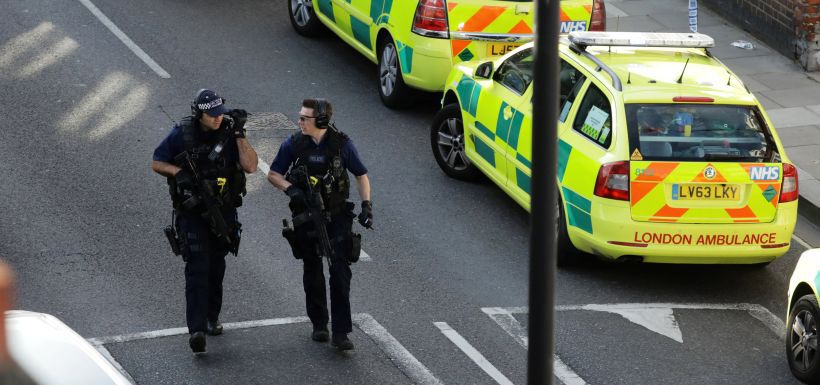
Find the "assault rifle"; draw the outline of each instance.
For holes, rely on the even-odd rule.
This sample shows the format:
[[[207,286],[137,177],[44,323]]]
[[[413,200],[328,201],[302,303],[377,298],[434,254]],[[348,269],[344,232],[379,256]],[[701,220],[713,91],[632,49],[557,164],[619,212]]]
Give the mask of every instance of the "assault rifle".
[[[204,217],[208,219],[211,229],[220,241],[223,243],[227,250],[235,255],[238,253],[239,239],[234,239],[231,235],[227,224],[221,212],[222,202],[220,198],[214,193],[213,186],[207,181],[201,178],[196,164],[191,157],[188,151],[184,151],[175,157],[175,162],[189,171],[193,177],[196,188],[195,195],[197,192],[205,207]],[[196,197],[192,197],[181,204],[187,208],[194,208],[199,202]]]
[[[316,241],[317,253],[319,257],[327,257],[331,262],[334,252],[327,231],[327,225],[330,221],[330,214],[325,210],[323,198],[320,192],[313,190],[322,182],[327,185],[327,179],[331,177],[327,175],[321,179],[309,176],[306,166],[300,166],[295,175],[298,178],[304,177],[306,189],[305,194],[305,212],[293,218],[294,228],[306,223],[311,223],[313,226],[313,237]]]

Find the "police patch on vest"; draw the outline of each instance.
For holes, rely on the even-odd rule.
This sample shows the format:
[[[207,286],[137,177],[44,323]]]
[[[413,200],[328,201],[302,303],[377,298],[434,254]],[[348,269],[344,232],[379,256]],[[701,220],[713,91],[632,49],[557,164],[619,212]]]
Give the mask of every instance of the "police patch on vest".
[[[323,164],[326,162],[325,159],[325,155],[317,154],[312,154],[308,156],[308,161],[311,163],[316,163]]]

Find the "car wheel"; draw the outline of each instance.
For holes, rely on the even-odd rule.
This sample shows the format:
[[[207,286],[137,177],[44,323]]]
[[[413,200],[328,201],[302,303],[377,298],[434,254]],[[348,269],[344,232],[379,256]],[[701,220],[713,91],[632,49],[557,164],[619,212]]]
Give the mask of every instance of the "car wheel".
[[[383,104],[390,108],[395,108],[403,106],[409,90],[403,80],[400,63],[398,57],[398,52],[395,44],[391,38],[384,38],[379,46],[378,58],[379,92]]]
[[[316,15],[312,0],[288,0],[288,7],[291,23],[295,31],[301,35],[311,37],[316,36],[322,31],[323,27],[320,21]]]
[[[820,309],[816,298],[814,294],[802,296],[795,304],[789,315],[786,343],[786,350],[789,366],[794,376],[802,381],[809,383],[820,383],[820,354],[818,354],[818,322],[820,322]]]
[[[442,170],[451,177],[462,180],[476,180],[480,175],[480,171],[471,162],[465,153],[465,138],[461,111],[458,104],[448,104],[434,117],[430,132],[432,149],[435,159]]]
[[[566,223],[567,223],[564,211],[564,206],[559,195],[558,194],[556,212],[556,219],[557,241],[556,259],[557,266],[564,267],[578,265],[581,261],[579,252],[573,245],[569,237]]]

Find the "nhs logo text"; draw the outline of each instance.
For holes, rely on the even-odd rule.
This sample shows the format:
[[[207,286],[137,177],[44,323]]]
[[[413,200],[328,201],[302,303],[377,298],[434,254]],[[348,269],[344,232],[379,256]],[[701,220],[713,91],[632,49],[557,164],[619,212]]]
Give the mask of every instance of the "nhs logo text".
[[[751,167],[750,172],[750,178],[753,180],[779,180],[780,176],[780,168],[776,166],[757,166],[755,167]]]
[[[587,21],[565,21],[561,22],[560,33],[564,34],[576,31],[587,31]]]

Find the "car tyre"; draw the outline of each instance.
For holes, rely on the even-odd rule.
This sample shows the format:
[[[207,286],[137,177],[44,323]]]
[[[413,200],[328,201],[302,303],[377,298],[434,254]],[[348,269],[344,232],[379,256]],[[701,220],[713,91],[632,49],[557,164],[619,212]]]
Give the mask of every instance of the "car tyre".
[[[298,34],[309,37],[313,37],[317,36],[322,32],[324,28],[317,16],[314,8],[312,0],[288,0],[288,9],[291,23],[294,29]]]
[[[795,304],[790,311],[787,325],[786,352],[789,366],[794,376],[804,382],[812,384],[820,384],[820,353],[818,349],[818,324],[820,320],[820,307],[814,294],[802,296]]]
[[[379,84],[378,88],[380,97],[384,105],[390,108],[395,108],[404,107],[410,92],[409,88],[404,82],[401,70],[401,64],[398,57],[398,52],[396,45],[391,37],[388,36],[380,40],[378,52],[378,80]]]
[[[575,248],[570,239],[568,234],[566,217],[564,213],[564,206],[559,194],[557,198],[556,217],[556,224],[557,238],[556,242],[557,246],[556,255],[556,262],[558,267],[566,267],[579,265],[581,261],[581,256],[579,251]]]
[[[474,181],[480,177],[480,172],[467,156],[465,150],[465,136],[460,108],[458,104],[453,103],[447,105],[434,117],[430,132],[432,150],[436,161],[441,169],[449,176],[459,180]]]

